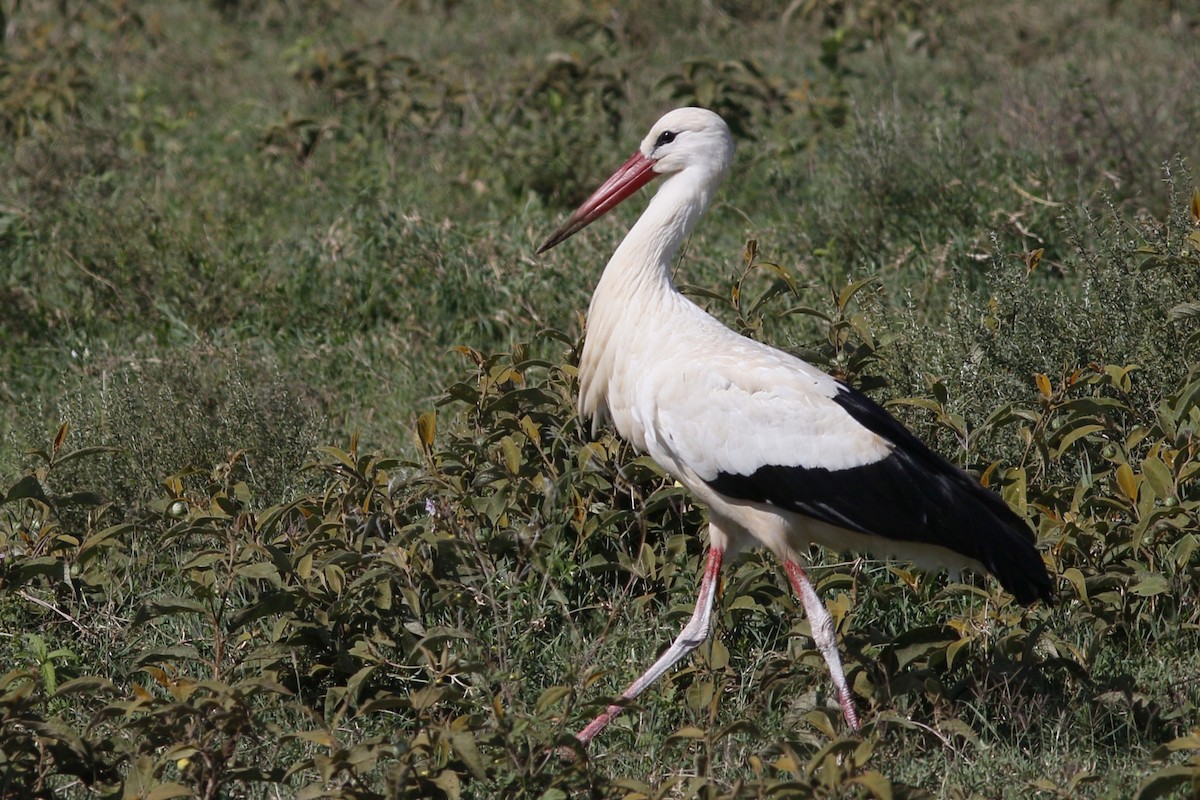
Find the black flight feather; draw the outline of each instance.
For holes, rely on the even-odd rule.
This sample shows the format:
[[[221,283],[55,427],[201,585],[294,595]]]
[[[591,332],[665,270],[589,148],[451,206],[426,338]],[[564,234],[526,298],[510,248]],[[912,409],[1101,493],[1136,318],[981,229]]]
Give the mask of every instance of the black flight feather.
[[[940,546],[980,562],[1024,605],[1039,599],[1051,600],[1051,581],[1034,545],[1035,537],[1025,521],[1015,514],[999,495],[984,488],[976,479],[935,453],[871,399],[843,383],[833,399],[857,422],[894,445],[888,457],[867,465],[841,470],[765,464],[750,475],[720,473],[708,484],[719,493],[737,499],[767,503],[849,530],[893,540]]]

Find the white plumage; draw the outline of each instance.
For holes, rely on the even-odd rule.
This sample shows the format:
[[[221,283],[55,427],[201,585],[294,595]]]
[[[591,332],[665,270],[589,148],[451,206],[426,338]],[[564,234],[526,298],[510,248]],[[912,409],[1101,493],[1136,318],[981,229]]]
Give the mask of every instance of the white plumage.
[[[906,557],[923,564],[991,570],[1023,603],[1050,596],[1050,583],[1028,527],[993,493],[928,449],[871,400],[800,359],[731,331],[677,291],[669,271],[676,251],[705,210],[733,160],[733,141],[723,120],[708,110],[682,107],[658,120],[634,155],[538,250],[544,252],[593,222],[656,176],[666,179],[608,263],[593,295],[579,368],[581,414],[593,418],[593,432],[606,419],[639,450],[649,455],[708,506],[710,548],[694,615],[669,649],[622,694],[630,700],[706,637],[722,559],[751,544],[765,546],[783,561],[786,573],[810,618],[815,640],[829,666],[845,718],[857,730],[860,722],[842,670],[831,620],[799,564],[810,544]],[[622,707],[614,704],[576,736],[585,745]]]

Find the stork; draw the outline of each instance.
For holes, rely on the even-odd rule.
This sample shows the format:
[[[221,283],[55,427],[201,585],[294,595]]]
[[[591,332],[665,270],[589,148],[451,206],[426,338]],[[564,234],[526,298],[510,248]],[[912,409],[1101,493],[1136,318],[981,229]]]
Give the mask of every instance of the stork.
[[[593,436],[604,421],[683,484],[709,511],[709,547],[693,615],[673,643],[621,696],[626,704],[707,638],[722,562],[748,546],[764,546],[777,556],[810,621],[814,642],[826,661],[845,721],[856,732],[861,724],[840,660],[833,622],[801,564],[810,545],[906,558],[924,566],[966,567],[989,572],[1022,604],[1051,599],[1051,582],[1028,526],[999,496],[931,450],[875,402],[847,384],[789,354],[731,331],[679,292],[670,275],[675,253],[703,214],[731,165],[734,147],[728,127],[718,115],[703,108],[679,108],[659,118],[634,154],[537,250],[543,253],[589,225],[657,176],[665,180],[606,265],[592,298],[579,366],[579,412],[592,420]],[[575,736],[585,747],[625,706],[613,703]]]

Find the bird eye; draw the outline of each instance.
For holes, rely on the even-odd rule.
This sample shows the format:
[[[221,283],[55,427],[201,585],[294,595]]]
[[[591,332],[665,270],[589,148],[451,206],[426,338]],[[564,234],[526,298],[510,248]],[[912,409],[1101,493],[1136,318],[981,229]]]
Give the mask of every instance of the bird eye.
[[[673,142],[676,135],[674,132],[668,130],[661,133],[655,143],[655,147],[658,147]]]

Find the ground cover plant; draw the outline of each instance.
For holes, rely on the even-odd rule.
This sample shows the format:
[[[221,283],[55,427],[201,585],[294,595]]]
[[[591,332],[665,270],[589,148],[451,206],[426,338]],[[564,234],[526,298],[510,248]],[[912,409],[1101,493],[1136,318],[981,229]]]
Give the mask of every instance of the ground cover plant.
[[[1060,4],[913,2],[540,3],[241,0],[0,1],[0,797],[607,797],[1148,798],[1200,796],[1200,369],[1199,12],[1168,0]],[[666,108],[689,102],[720,110],[738,137],[735,170],[680,262],[677,278],[693,297],[735,328],[791,350],[867,390],[946,455],[976,473],[1030,521],[1057,584],[1058,604],[1023,610],[992,582],[814,550],[812,575],[836,622],[849,677],[867,722],[861,736],[847,735],[801,612],[771,558],[750,553],[726,571],[712,638],[572,762],[553,753],[670,640],[691,610],[702,551],[703,511],[650,461],[575,416],[575,365],[590,290],[636,207],[541,260],[532,251]]]

